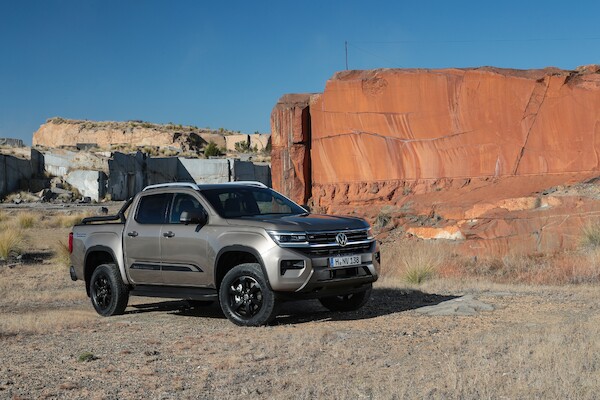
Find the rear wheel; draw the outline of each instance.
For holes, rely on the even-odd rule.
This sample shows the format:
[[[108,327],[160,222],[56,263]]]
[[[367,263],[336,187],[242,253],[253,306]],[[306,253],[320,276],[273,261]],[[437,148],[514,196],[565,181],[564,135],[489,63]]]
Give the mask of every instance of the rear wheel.
[[[320,298],[319,300],[323,306],[332,311],[353,311],[358,309],[365,305],[369,299],[371,295],[372,288],[370,287],[366,290],[361,292],[343,295],[327,297]]]
[[[267,324],[275,318],[277,311],[275,295],[269,287],[259,264],[252,263],[238,265],[232,269],[226,274],[221,283],[219,293],[219,300],[223,311],[226,317],[234,323],[241,326],[258,326]]]
[[[120,272],[117,266],[113,264],[102,264],[95,269],[92,275],[90,283],[90,295],[93,306],[99,315],[106,316],[119,315],[123,314],[127,306],[129,295],[129,289],[123,282],[121,278]]]

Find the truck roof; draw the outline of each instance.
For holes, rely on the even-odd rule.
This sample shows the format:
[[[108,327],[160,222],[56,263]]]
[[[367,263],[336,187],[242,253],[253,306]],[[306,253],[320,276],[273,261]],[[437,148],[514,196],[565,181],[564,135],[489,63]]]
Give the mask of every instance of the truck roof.
[[[231,182],[212,184],[199,184],[188,182],[179,182],[165,183],[150,185],[144,188],[143,191],[165,188],[180,188],[185,187],[190,188],[195,190],[212,189],[225,187],[232,186],[251,186],[255,187],[268,188],[265,184],[257,181],[234,181],[236,182]]]

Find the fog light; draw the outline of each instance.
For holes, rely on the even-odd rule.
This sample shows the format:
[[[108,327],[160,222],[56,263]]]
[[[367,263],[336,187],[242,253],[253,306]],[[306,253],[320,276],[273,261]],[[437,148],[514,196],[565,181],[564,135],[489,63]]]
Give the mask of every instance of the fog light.
[[[304,268],[305,266],[305,261],[303,260],[282,260],[280,263],[280,271],[281,275],[285,274],[287,270],[299,270]]]

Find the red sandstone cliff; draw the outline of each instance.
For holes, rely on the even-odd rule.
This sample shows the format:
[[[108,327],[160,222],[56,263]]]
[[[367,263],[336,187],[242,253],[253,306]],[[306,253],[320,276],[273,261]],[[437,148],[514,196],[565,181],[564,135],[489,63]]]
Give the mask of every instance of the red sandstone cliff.
[[[286,152],[303,155],[291,157],[297,179],[290,179],[289,169],[282,169],[273,164],[273,182],[285,182],[284,193],[305,193],[320,210],[355,213],[373,218],[383,209],[391,210],[392,222],[414,235],[427,238],[438,237],[459,240],[466,252],[550,251],[575,245],[583,222],[600,218],[600,191],[590,179],[600,174],[599,156],[600,144],[596,136],[600,131],[600,66],[588,66],[572,72],[552,68],[526,71],[489,68],[429,70],[384,70],[339,72],[327,82],[324,93],[304,101],[308,111],[307,126],[288,124],[285,130],[272,122],[274,160]],[[293,137],[308,129],[310,138],[276,147],[276,137]],[[284,96],[274,109],[274,115],[290,107]],[[570,190],[570,184],[582,190]]]

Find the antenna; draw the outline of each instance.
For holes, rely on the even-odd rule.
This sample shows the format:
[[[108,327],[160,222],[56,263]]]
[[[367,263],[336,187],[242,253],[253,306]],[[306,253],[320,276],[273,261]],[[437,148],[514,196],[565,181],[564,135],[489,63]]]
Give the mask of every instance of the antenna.
[[[348,70],[348,43],[349,42],[345,41],[345,62],[346,70]]]

